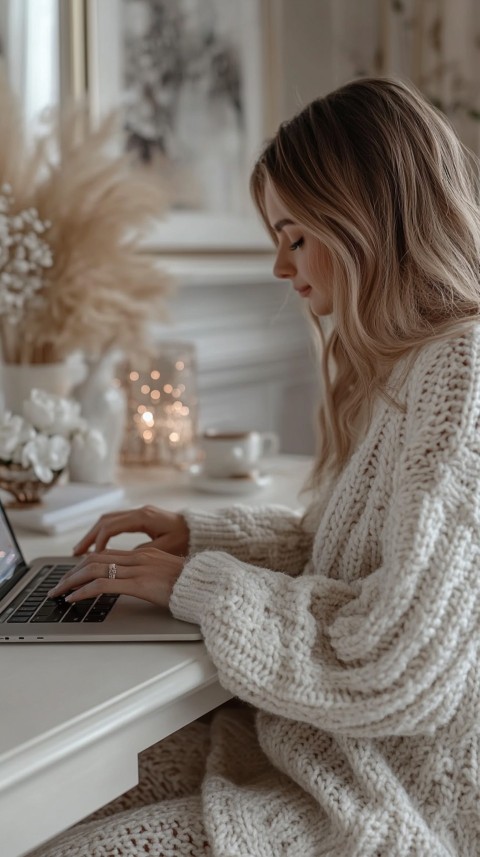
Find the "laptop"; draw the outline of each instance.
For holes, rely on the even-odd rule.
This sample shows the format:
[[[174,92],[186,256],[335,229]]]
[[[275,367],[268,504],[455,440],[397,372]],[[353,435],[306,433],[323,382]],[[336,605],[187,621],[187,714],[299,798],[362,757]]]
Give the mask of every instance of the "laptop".
[[[130,596],[102,595],[72,605],[62,599],[48,599],[47,593],[81,558],[52,556],[35,559],[30,565],[26,563],[4,508],[0,501],[0,642],[63,642],[166,641],[197,640],[202,638],[199,626],[173,618],[168,610]]]

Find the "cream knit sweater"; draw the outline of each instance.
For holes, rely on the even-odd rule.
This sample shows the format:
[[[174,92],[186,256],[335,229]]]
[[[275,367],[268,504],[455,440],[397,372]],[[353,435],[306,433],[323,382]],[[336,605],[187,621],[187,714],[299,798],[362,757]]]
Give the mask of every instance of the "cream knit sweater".
[[[199,623],[222,684],[254,708],[224,713],[214,724],[211,749],[202,789],[203,820],[214,857],[321,857],[480,856],[479,716],[480,566],[480,329],[474,326],[451,340],[425,346],[397,392],[406,412],[379,400],[369,430],[335,485],[322,513],[312,505],[306,518],[278,506],[252,510],[238,505],[214,515],[186,513],[191,531],[191,555],[174,589],[170,606],[176,617]]]

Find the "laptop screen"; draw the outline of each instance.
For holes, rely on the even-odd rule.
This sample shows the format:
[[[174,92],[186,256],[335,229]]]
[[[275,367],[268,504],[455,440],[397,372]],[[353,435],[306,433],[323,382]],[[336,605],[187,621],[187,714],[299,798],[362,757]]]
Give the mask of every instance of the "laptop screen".
[[[6,594],[23,574],[28,570],[25,564],[25,560],[19,547],[7,518],[5,511],[0,501],[0,600]]]

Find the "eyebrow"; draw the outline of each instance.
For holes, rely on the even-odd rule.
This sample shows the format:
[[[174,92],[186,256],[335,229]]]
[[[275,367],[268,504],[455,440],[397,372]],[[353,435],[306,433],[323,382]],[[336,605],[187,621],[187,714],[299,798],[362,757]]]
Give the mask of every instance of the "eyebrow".
[[[294,225],[294,221],[288,218],[283,218],[275,223],[274,225],[274,229],[276,232],[280,232],[285,225]]]

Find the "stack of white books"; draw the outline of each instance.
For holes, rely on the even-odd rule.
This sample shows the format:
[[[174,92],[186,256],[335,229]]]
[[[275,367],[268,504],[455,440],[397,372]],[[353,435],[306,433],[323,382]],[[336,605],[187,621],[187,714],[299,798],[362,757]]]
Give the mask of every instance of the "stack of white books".
[[[56,486],[44,495],[40,504],[31,507],[19,508],[9,508],[7,494],[3,497],[8,517],[14,527],[55,535],[78,528],[90,526],[104,513],[121,507],[124,496],[124,489],[116,485],[101,485],[71,482],[65,485]]]

